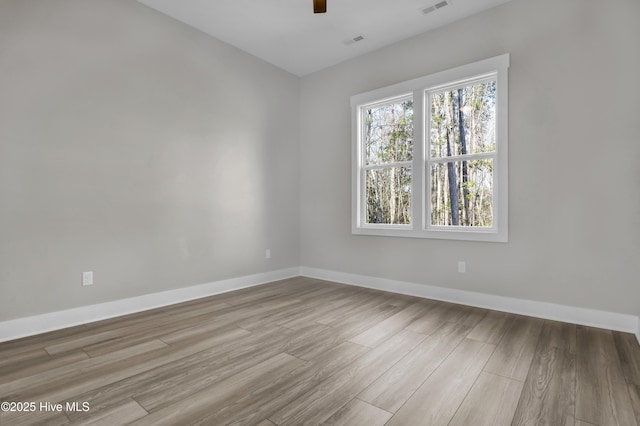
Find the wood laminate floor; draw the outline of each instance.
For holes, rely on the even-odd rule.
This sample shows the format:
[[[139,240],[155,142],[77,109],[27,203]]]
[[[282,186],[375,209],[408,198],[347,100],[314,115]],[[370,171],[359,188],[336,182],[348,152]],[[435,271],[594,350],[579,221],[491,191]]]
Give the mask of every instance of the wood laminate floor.
[[[0,425],[55,425],[78,424],[105,425],[321,425],[532,425],[575,426],[636,425],[640,422],[640,347],[633,335],[405,296],[305,278],[297,278],[0,344],[0,401],[11,402],[23,412],[0,412]]]

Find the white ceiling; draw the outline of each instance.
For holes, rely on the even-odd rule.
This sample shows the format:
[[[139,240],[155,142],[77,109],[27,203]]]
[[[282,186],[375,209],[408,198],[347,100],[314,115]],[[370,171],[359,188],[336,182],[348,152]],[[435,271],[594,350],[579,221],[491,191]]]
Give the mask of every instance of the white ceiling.
[[[448,5],[428,14],[423,14],[422,10],[442,0],[327,0],[327,14],[313,14],[313,0],[139,0],[142,3],[294,74],[302,76],[421,33],[506,2],[511,0],[448,0]],[[363,40],[356,43],[344,44],[360,34]]]

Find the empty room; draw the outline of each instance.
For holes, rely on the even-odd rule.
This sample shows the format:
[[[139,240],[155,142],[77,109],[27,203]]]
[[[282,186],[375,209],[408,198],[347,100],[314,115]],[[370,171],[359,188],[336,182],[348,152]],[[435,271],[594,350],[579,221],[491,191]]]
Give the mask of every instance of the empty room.
[[[430,425],[530,425],[577,426],[640,425],[640,243],[640,1],[636,0],[47,0],[0,0],[0,425]]]

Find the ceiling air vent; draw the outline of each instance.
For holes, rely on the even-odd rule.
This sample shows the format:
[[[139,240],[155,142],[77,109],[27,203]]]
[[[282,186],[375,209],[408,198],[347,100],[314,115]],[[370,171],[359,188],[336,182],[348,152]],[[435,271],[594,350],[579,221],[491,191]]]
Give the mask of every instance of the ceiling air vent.
[[[364,40],[364,36],[360,35],[357,36],[352,38],[344,41],[342,42],[346,45],[350,45],[360,41]]]
[[[426,8],[422,9],[422,13],[424,14],[428,14],[444,7],[450,4],[448,0],[444,0]]]

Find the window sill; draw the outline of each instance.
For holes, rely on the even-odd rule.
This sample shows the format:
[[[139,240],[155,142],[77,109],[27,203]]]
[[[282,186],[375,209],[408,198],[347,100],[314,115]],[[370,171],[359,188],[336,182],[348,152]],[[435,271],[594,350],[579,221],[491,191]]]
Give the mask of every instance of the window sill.
[[[415,229],[410,226],[401,226],[384,225],[380,226],[352,227],[352,235],[413,238],[465,241],[498,242],[504,243],[508,242],[508,236],[506,232],[501,232],[494,230],[486,230],[474,229],[473,231],[460,229],[456,230],[444,229],[425,230]]]

